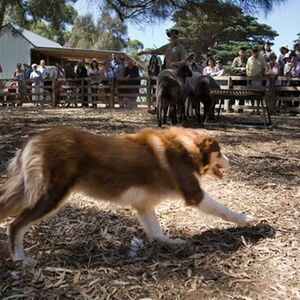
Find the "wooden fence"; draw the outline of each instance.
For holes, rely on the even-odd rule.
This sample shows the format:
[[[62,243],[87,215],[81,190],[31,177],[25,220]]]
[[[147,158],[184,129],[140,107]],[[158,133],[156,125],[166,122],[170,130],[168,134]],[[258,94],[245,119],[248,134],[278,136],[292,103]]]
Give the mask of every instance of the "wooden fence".
[[[26,81],[26,86],[22,86],[22,82],[20,83],[11,79],[2,79],[0,82],[0,103],[3,105],[20,105],[23,103],[35,103],[39,105],[64,106],[105,106],[110,108],[119,107],[150,107],[155,101],[155,90],[156,78],[143,77],[138,79],[111,79],[101,78],[93,81],[88,78],[82,79],[46,80],[41,83],[36,83],[30,80]],[[300,78],[281,77],[266,77],[253,80],[253,78],[236,76],[213,77],[220,84],[221,89],[228,90],[228,89],[239,90],[247,89],[264,91],[268,102],[270,111],[273,112],[280,101],[282,102],[280,108],[300,112],[298,103],[300,100]],[[241,108],[237,103],[234,108]]]

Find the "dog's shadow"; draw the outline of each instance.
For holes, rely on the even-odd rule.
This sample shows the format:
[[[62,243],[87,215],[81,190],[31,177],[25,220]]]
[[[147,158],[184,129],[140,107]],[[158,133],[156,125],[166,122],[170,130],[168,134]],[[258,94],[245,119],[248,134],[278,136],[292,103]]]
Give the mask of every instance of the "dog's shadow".
[[[133,214],[127,215],[120,213],[87,209],[80,210],[69,207],[66,209],[71,212],[71,216],[77,213],[80,214],[81,219],[85,220],[85,224],[80,231],[76,230],[72,232],[71,236],[66,235],[62,242],[59,237],[51,246],[52,250],[45,251],[46,257],[42,259],[52,265],[63,265],[66,267],[76,268],[86,266],[90,268],[102,266],[118,266],[140,262],[150,264],[158,260],[176,259],[183,260],[195,255],[201,257],[210,256],[220,252],[229,255],[234,252],[243,247],[248,247],[257,243],[263,239],[270,238],[275,235],[275,229],[266,223],[260,223],[254,226],[240,227],[234,227],[223,229],[210,229],[199,234],[191,236],[186,236],[184,232],[180,237],[188,240],[186,245],[172,248],[168,248],[158,243],[152,243],[148,242],[144,233]],[[134,235],[143,240],[143,247],[137,250],[134,257],[130,257],[129,252],[132,245],[132,240]],[[178,235],[178,231],[174,228],[169,233],[172,237]],[[43,238],[42,234],[39,238]],[[65,216],[69,215],[64,213]]]
[[[132,213],[127,214],[88,208],[80,209],[68,205],[54,217],[44,221],[30,230],[25,240],[27,245],[31,249],[27,252],[45,266],[56,266],[74,269],[78,269],[83,267],[94,268],[105,266],[115,267],[138,263],[149,265],[158,261],[171,260],[177,260],[182,261],[189,258],[203,258],[222,253],[228,256],[242,248],[258,243],[261,239],[272,238],[275,234],[275,229],[266,223],[261,223],[254,226],[240,227],[234,227],[223,229],[210,229],[199,234],[187,237],[185,232],[180,237],[188,241],[185,245],[172,248],[168,248],[161,244],[148,242],[143,230]],[[136,250],[133,256],[129,254],[134,235],[143,241],[143,246]],[[168,234],[173,237],[179,234],[175,227]]]

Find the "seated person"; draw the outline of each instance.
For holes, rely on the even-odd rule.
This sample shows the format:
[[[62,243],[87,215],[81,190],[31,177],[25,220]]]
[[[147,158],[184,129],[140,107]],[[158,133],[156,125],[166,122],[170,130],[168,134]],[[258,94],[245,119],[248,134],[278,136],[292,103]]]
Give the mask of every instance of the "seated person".
[[[206,61],[206,66],[203,71],[203,75],[214,76],[211,74],[214,74],[215,70],[215,62],[213,58],[208,58],[207,63]]]
[[[216,65],[214,70],[211,75],[212,76],[223,76],[225,73],[225,71],[223,67],[223,60],[220,58],[219,57],[216,61]]]

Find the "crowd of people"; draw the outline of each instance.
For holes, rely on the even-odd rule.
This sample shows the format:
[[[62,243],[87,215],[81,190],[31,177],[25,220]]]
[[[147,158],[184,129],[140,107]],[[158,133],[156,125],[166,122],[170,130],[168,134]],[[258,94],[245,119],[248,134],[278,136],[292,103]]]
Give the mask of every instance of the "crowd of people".
[[[207,59],[202,63],[197,63],[195,53],[187,54],[185,49],[182,44],[178,41],[179,31],[176,29],[167,30],[167,35],[170,39],[169,43],[155,50],[145,51],[140,51],[137,55],[152,54],[148,66],[148,75],[152,83],[156,81],[151,77],[156,77],[163,68],[175,69],[182,64],[188,64],[192,71],[197,71],[204,75],[213,76],[233,75],[242,76],[248,76],[254,78],[265,76],[281,76],[300,77],[300,43],[295,43],[293,49],[289,49],[287,45],[283,45],[279,50],[280,53],[278,57],[271,48],[271,43],[267,42],[264,44],[261,50],[256,47],[251,50],[251,57],[246,57],[247,49],[243,47],[239,48],[238,56],[234,58],[230,68],[224,68],[222,58],[219,57],[215,59],[211,53],[207,54]],[[130,59],[125,65],[125,56],[112,54],[111,59],[107,60],[101,68],[96,58],[92,59],[87,67],[83,61],[79,61],[75,64],[69,61],[63,65],[57,64],[53,67],[47,68],[43,59],[38,66],[35,62],[32,66],[18,63],[12,76],[16,83],[19,97],[21,101],[26,98],[26,79],[32,79],[32,100],[39,100],[48,79],[84,79],[90,86],[93,106],[96,106],[97,98],[97,90],[99,82],[107,84],[111,78],[117,78],[121,84],[139,84],[140,73],[137,65]],[[120,93],[138,93],[138,89],[122,89]],[[264,81],[252,80],[252,85],[258,84],[264,84]],[[157,55],[164,55],[164,60],[162,65]],[[137,79],[137,81],[132,80],[127,82],[123,80],[128,78]],[[88,101],[85,96],[83,103],[86,107]],[[291,84],[299,84],[299,82],[295,81]],[[109,92],[107,88],[105,91]]]
[[[21,103],[27,98],[27,89],[26,80],[31,80],[32,87],[31,98],[34,101],[39,101],[45,97],[44,92],[51,90],[51,80],[56,79],[65,79],[71,81],[75,79],[84,79],[84,82],[90,86],[91,98],[92,106],[96,107],[97,97],[97,92],[98,84],[108,85],[110,79],[115,78],[123,80],[123,84],[129,85],[138,84],[140,83],[139,79],[140,77],[139,70],[135,63],[129,59],[125,64],[125,55],[117,56],[113,53],[111,59],[106,60],[101,68],[100,64],[95,57],[90,62],[88,66],[81,60],[76,63],[67,60],[63,65],[56,63],[53,67],[46,66],[45,60],[41,60],[39,65],[35,63],[31,65],[18,63],[12,74],[12,79],[14,80],[13,87],[17,92],[17,96]],[[123,89],[122,93],[136,93],[137,89],[131,88],[133,89]],[[83,102],[83,106],[88,106],[88,97],[84,96]],[[104,88],[105,94],[109,93],[109,88]],[[2,71],[1,64],[0,66],[0,74]],[[128,98],[122,99],[126,102]],[[108,103],[108,98],[106,95],[106,100]],[[125,80],[127,79],[136,79],[134,80]]]

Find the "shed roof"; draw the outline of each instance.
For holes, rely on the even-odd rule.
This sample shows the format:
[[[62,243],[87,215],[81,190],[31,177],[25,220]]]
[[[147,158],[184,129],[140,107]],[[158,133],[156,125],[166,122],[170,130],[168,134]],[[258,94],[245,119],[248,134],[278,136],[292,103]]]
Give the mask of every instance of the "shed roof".
[[[91,60],[91,59],[95,58],[100,61],[104,61],[111,58],[111,54],[114,53],[118,55],[124,55],[126,59],[130,58],[123,52],[115,51],[104,50],[88,49],[71,48],[63,47],[59,48],[47,47],[37,47],[32,50],[43,54],[58,57],[65,59],[71,59],[69,60],[76,59],[74,60],[80,59],[84,59],[87,61]]]
[[[30,31],[11,23],[9,23],[5,25],[0,29],[2,30],[9,27],[15,30],[21,34],[25,39],[35,47],[39,47],[58,48],[62,48],[62,46],[56,42],[48,39],[39,35],[35,33]]]

